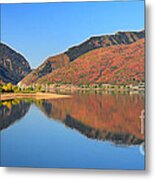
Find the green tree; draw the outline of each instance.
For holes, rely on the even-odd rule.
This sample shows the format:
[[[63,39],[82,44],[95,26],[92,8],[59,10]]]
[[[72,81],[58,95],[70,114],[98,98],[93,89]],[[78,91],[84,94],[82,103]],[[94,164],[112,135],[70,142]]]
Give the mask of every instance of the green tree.
[[[37,91],[40,92],[41,92],[42,88],[43,87],[39,84],[38,86],[37,84]]]
[[[0,93],[3,92],[3,86],[4,85],[0,84]]]
[[[13,87],[11,83],[7,83],[6,85],[3,85],[3,91],[6,92],[12,92],[12,87]]]
[[[13,86],[12,89],[13,92],[17,93],[21,91],[20,87],[18,86]]]

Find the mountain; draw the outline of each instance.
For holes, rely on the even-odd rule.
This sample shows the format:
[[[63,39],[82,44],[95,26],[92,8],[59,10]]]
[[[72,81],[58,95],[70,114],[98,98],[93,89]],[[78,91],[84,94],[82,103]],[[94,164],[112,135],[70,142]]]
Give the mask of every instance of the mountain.
[[[116,45],[125,44],[130,44],[140,39],[144,38],[145,34],[145,32],[143,29],[142,31],[128,32],[118,32],[115,34],[92,37],[83,43],[78,46],[75,46],[71,48],[67,51],[65,53],[70,59],[72,61],[82,55],[91,50],[103,47],[107,47]]]
[[[103,83],[118,84],[137,84],[142,81],[144,81],[144,38],[134,43],[127,45],[121,45],[108,47],[104,47],[96,49],[86,53],[64,67],[58,69],[48,74],[37,80],[37,83],[43,84],[46,83],[61,83],[78,85],[97,84]]]
[[[71,62],[75,60],[82,55],[90,51],[103,47],[107,47],[133,43],[139,40],[140,39],[144,38],[145,34],[144,30],[140,31],[130,32],[118,32],[115,34],[92,37],[86,41],[81,44],[77,46],[75,46],[69,49],[65,52],[59,55],[54,56],[47,59],[36,69],[33,71],[20,82],[22,84],[28,85],[32,83],[34,83],[40,78],[46,75],[63,66],[65,66]]]
[[[15,51],[6,45],[2,43],[0,43],[0,80],[6,83],[11,82],[12,84],[16,84],[22,79],[29,73],[31,72],[31,69],[29,64],[25,58],[20,54]]]
[[[0,78],[0,85],[3,85],[4,83]]]
[[[21,84],[29,85],[30,84],[35,82],[40,78],[54,71],[55,69],[63,67],[70,62],[69,58],[68,56],[64,54],[59,54],[61,55],[55,55],[57,56],[50,57],[42,64],[36,69],[34,70],[25,77],[20,83]]]

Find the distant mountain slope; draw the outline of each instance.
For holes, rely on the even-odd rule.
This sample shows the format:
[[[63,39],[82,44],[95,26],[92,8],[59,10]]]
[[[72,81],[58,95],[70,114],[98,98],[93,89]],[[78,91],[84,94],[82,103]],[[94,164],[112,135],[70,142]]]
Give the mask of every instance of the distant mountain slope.
[[[25,77],[20,83],[23,84],[28,85],[35,82],[40,78],[45,75],[46,75],[56,69],[59,68],[63,67],[70,62],[69,58],[68,56],[64,54],[59,54],[61,55],[55,55],[57,56],[50,57],[46,60],[45,60],[43,64],[41,64],[38,68],[34,70]]]
[[[54,70],[63,66],[64,66],[70,62],[71,62],[80,56],[94,49],[100,48],[102,47],[106,47],[123,44],[130,44],[137,41],[138,40],[144,38],[145,34],[144,30],[140,31],[130,32],[117,32],[116,34],[99,36],[97,37],[92,37],[83,43],[78,46],[72,47],[62,54],[52,57],[49,58],[43,62],[41,66],[39,66],[36,70],[32,71],[29,75],[22,80],[21,83],[22,84],[28,85],[35,82],[40,78],[45,75],[50,73]]]
[[[42,78],[38,79],[37,83],[58,83],[60,82],[65,83],[69,83],[77,85],[84,84],[97,84],[101,83],[120,84],[136,84],[139,82],[144,80],[144,38],[134,43],[127,45],[121,45],[109,47],[99,48],[86,53],[64,67],[60,68],[49,74],[42,77]]]
[[[6,45],[2,43],[0,43],[0,80],[1,80],[6,83],[11,82],[12,84],[16,84],[30,72],[31,70],[30,66],[26,59],[20,54],[16,52]]]
[[[114,34],[100,36],[92,37],[83,43],[78,46],[75,46],[71,48],[67,51],[64,53],[68,55],[71,61],[75,59],[85,53],[94,49],[100,48],[101,47],[105,47],[117,45],[124,44],[130,44],[140,39],[144,38],[145,34],[145,32],[143,29],[142,31],[124,32],[118,32]]]

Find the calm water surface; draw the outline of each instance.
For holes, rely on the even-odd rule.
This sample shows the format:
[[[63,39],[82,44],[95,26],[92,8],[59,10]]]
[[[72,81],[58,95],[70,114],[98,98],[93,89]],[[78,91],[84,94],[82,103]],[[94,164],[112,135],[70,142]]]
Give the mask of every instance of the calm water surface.
[[[89,168],[112,169],[144,169],[144,135],[143,131],[144,123],[140,118],[141,112],[144,108],[144,97],[142,94],[126,95],[94,93],[83,93],[71,95],[73,97],[68,99],[48,100],[41,100],[37,101],[31,100],[15,100],[2,102],[0,105],[0,118],[1,140],[1,166],[17,166],[40,167],[76,168]]]

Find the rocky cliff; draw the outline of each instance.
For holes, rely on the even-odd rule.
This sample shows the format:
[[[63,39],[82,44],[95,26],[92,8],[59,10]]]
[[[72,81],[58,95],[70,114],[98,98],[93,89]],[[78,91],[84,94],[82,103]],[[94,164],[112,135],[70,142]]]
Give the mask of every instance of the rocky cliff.
[[[0,80],[1,80],[6,83],[11,82],[12,84],[16,84],[27,75],[27,74],[31,72],[31,69],[29,64],[25,58],[20,54],[15,51],[6,45],[2,43],[0,43]]]
[[[115,34],[107,35],[92,37],[83,43],[77,46],[75,46],[71,48],[67,51],[64,53],[68,55],[71,61],[77,58],[83,54],[85,54],[87,52],[98,48],[111,46],[125,44],[130,44],[137,41],[138,40],[144,38],[145,34],[144,30],[137,32],[136,31],[126,32],[118,32]]]

